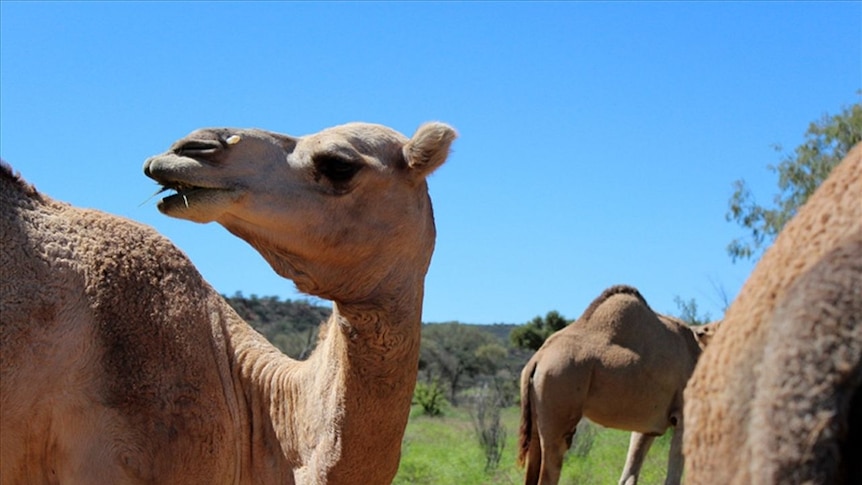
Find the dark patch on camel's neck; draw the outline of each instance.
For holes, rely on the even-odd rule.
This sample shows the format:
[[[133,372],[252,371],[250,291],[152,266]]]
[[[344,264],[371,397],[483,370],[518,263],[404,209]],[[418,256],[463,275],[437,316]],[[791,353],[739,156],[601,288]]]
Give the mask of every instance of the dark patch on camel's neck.
[[[852,396],[849,400],[849,406],[843,410],[847,415],[847,420],[845,433],[846,437],[844,441],[841,445],[841,464],[840,477],[843,481],[841,483],[851,484],[856,483],[862,483],[862,462],[856,458],[862,455],[862,389],[860,389],[860,379],[857,377],[854,381]]]
[[[628,285],[614,285],[604,290],[586,309],[579,320],[589,320],[596,309],[608,299],[613,296],[621,294],[631,295],[634,296],[644,304],[648,309],[649,306],[644,298],[636,288]]]

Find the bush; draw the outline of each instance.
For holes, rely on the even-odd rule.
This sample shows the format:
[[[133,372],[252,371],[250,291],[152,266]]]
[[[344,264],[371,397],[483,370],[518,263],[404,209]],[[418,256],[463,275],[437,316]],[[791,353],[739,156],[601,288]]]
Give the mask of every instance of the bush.
[[[430,416],[441,416],[448,403],[445,397],[445,392],[436,380],[429,383],[417,382],[414,392],[413,403],[421,406],[424,414]]]
[[[472,400],[472,410],[471,415],[475,431],[486,458],[485,473],[495,470],[498,466],[505,447],[506,431],[501,422],[501,411],[503,398],[497,387],[485,385],[475,394]]]
[[[572,454],[579,457],[587,457],[595,441],[598,430],[596,426],[586,419],[583,419],[578,423],[574,437],[573,444],[570,449]]]

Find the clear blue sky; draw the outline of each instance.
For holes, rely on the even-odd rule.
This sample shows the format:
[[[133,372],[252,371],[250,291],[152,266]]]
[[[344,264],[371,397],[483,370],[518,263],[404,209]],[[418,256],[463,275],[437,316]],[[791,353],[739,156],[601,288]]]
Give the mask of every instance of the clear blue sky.
[[[450,159],[429,181],[438,224],[437,248],[427,279],[424,322],[521,323],[554,309],[573,319],[607,286],[622,282],[637,286],[656,310],[675,313],[674,296],[696,300],[702,312],[721,316],[723,290],[732,299],[752,269],[752,263],[732,263],[724,248],[743,231],[724,219],[734,179],[746,178],[760,201],[768,202],[776,190],[775,176],[765,168],[781,159],[771,146],[781,143],[788,151],[801,143],[809,123],[859,101],[862,78],[862,3],[856,2],[324,3],[234,2],[0,2],[0,155],[41,190],[62,201],[115,213],[153,226],[187,252],[203,274],[220,292],[303,298],[289,281],[278,278],[252,249],[217,225],[198,225],[161,216],[148,198],[157,187],[141,173],[142,162],[194,129],[209,126],[256,127],[302,136],[349,120],[382,123],[409,135],[425,120],[442,120],[460,132]]]

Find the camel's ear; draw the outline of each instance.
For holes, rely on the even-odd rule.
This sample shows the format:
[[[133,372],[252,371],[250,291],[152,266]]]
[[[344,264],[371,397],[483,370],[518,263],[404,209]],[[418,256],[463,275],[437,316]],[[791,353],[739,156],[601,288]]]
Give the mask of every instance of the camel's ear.
[[[424,178],[432,172],[444,162],[448,156],[451,143],[457,136],[455,130],[446,124],[437,122],[432,122],[421,125],[414,135],[403,147],[403,154],[407,165],[417,178]]]
[[[704,349],[711,340],[719,327],[722,320],[718,320],[704,325],[699,325],[691,327],[701,349]]]

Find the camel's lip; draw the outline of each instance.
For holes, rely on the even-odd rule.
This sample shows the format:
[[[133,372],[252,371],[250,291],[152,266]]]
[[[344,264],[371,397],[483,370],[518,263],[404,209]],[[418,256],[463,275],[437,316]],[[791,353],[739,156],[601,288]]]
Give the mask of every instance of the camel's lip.
[[[206,189],[199,187],[181,184],[172,184],[170,185],[163,185],[157,194],[165,192],[172,192],[162,198],[159,203],[159,207],[165,205],[178,204],[182,200],[185,205],[188,206],[188,198]]]
[[[223,188],[210,184],[195,180],[195,181],[186,180],[171,171],[165,167],[156,167],[149,165],[145,167],[145,174],[158,183],[162,187],[155,194],[159,194],[163,192],[172,191],[176,193],[164,198],[168,198],[178,196],[187,196],[195,192],[203,190],[223,190]]]
[[[226,195],[236,192],[232,189],[224,188],[203,187],[180,183],[172,182],[174,183],[163,183],[162,187],[157,193],[171,191],[172,193],[165,196],[157,203],[157,208],[164,213],[172,213],[178,210],[190,209],[193,206],[198,209],[203,204],[207,204]]]
[[[235,189],[218,186],[208,181],[189,180],[190,170],[175,170],[170,166],[154,163],[150,160],[145,166],[145,174],[159,184],[161,188],[153,195],[168,193],[156,203],[158,210],[164,214],[179,217],[192,211],[198,212],[218,202],[223,202],[227,200],[225,196],[233,197]]]
[[[209,198],[217,192],[232,192],[234,189],[218,185],[218,181],[208,180],[213,177],[206,177],[207,169],[196,160],[189,157],[180,157],[172,154],[167,156],[158,156],[148,159],[143,166],[145,175],[158,183],[162,187],[155,193],[174,192],[162,198],[159,204],[159,208],[180,205],[188,206],[192,197],[197,200]]]

